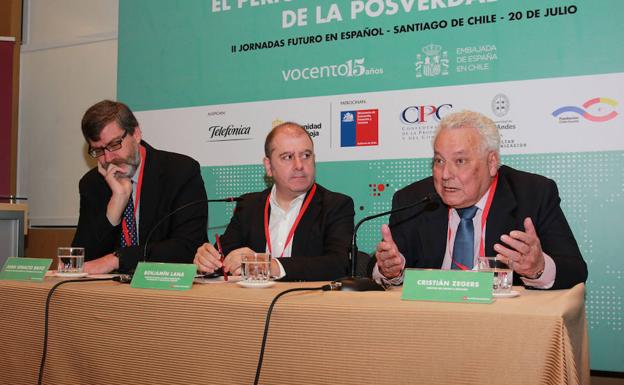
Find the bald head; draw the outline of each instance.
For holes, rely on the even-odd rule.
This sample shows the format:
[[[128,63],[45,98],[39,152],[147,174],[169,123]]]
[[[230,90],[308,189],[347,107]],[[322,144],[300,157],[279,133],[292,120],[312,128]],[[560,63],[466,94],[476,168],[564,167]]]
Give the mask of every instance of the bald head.
[[[274,140],[277,135],[283,133],[290,136],[294,137],[301,136],[306,136],[312,145],[313,148],[313,143],[307,131],[300,125],[296,123],[292,122],[285,122],[273,128],[266,137],[264,147],[265,155],[268,159],[275,148],[274,144]]]

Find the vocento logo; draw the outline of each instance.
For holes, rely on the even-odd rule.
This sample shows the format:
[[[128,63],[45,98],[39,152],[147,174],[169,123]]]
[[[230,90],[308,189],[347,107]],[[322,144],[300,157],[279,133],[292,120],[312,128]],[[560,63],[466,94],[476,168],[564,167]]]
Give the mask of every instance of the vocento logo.
[[[326,78],[349,77],[356,77],[383,74],[383,68],[367,68],[365,65],[365,58],[360,58],[356,59],[352,59],[340,64],[334,64],[310,67],[285,69],[287,70],[280,70],[284,81],[312,80]]]
[[[577,121],[580,117],[593,122],[605,122],[613,119],[619,114],[614,110],[618,104],[614,99],[599,97],[589,100],[584,103],[581,108],[576,106],[565,106],[557,109],[552,113],[553,117],[559,117],[560,122]],[[571,117],[559,116],[566,113],[571,113],[579,115],[579,117]],[[592,114],[587,110],[591,108],[595,113],[599,113],[601,115]],[[604,106],[606,105],[610,106],[614,109],[610,110]]]

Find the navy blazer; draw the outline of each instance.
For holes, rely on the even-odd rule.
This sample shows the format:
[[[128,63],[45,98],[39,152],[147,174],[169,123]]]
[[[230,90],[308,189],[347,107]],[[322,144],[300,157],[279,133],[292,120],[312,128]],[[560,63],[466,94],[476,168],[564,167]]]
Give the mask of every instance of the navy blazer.
[[[576,241],[560,207],[560,199],[555,182],[542,176],[516,170],[502,165],[499,170],[499,179],[486,225],[485,248],[485,255],[496,255],[492,245],[500,242],[500,236],[514,230],[524,230],[523,220],[529,216],[534,224],[544,252],[553,258],[556,266],[556,278],[552,289],[569,288],[587,279],[587,266],[582,257]],[[390,225],[393,237],[400,251],[406,259],[406,267],[431,268],[441,268],[444,258],[448,233],[448,206],[438,203],[433,203],[424,207],[418,207],[395,214],[390,217]],[[392,208],[407,205],[435,192],[432,176],[412,184],[396,192],[393,198]],[[515,284],[522,284],[521,280],[515,279]]]

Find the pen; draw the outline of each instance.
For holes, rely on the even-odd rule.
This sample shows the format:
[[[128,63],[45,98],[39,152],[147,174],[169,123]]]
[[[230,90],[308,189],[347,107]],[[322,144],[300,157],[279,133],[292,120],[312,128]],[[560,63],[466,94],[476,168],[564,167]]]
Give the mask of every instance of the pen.
[[[219,234],[217,233],[216,232],[215,236],[217,248],[221,256],[221,261],[223,264],[225,258],[220,242]],[[228,281],[228,277],[227,273],[223,267],[222,266],[223,270],[224,281]]]

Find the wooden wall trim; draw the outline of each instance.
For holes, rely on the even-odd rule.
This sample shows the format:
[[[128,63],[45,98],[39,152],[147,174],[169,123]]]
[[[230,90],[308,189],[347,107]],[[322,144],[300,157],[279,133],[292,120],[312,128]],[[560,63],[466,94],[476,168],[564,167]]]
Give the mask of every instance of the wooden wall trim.
[[[59,247],[70,246],[75,233],[76,228],[30,228],[27,237],[26,235],[25,252],[25,256],[33,258],[56,258],[56,249]],[[52,266],[56,266],[56,262],[53,262]]]

